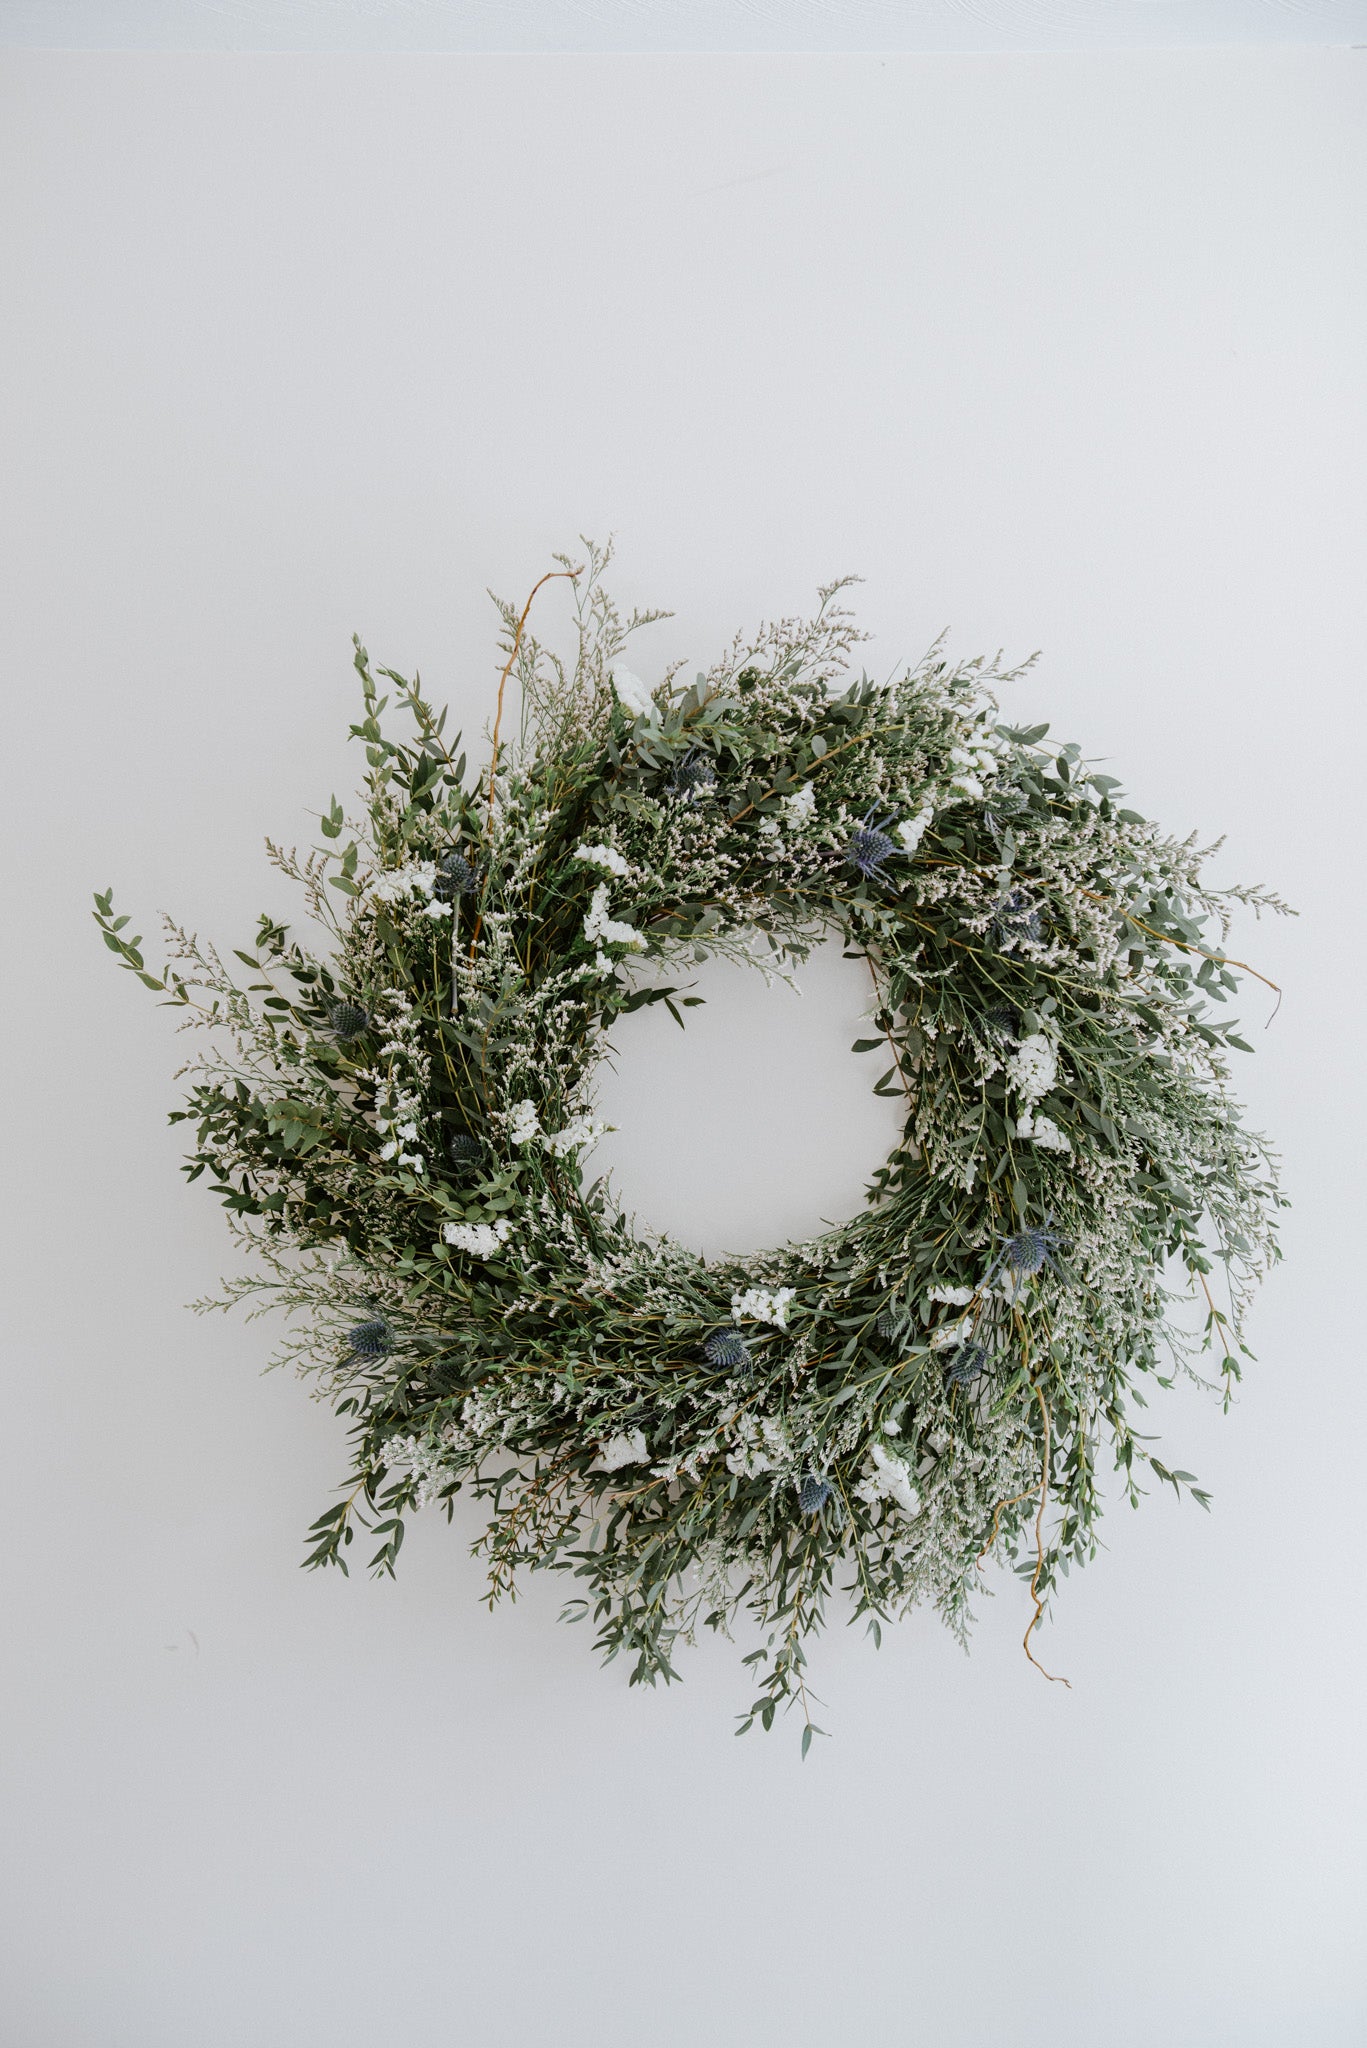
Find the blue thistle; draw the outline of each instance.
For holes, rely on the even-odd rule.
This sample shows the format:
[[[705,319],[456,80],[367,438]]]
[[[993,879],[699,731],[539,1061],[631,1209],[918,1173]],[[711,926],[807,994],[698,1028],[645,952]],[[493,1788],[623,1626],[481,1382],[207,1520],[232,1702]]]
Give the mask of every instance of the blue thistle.
[[[889,1306],[881,1312],[876,1321],[875,1328],[878,1335],[886,1339],[893,1340],[900,1335],[903,1324],[903,1315]]]
[[[1046,1228],[1027,1225],[1005,1242],[1002,1253],[1002,1261],[1018,1278],[1036,1274],[1048,1263],[1053,1264],[1053,1254],[1064,1241],[1059,1235]]]
[[[832,1488],[827,1481],[808,1473],[801,1483],[798,1498],[800,1511],[804,1514],[813,1516],[821,1512],[831,1498]]]
[[[434,885],[434,893],[441,901],[450,902],[459,896],[473,893],[478,886],[479,878],[478,871],[461,852],[452,848],[437,862],[438,872]]]
[[[332,1037],[342,1044],[351,1043],[370,1028],[371,1020],[367,1011],[359,1005],[345,1000],[340,1000],[329,1004],[327,1029]]]
[[[669,780],[669,789],[676,794],[689,794],[713,787],[717,779],[714,762],[694,746],[675,766]]]
[[[865,879],[881,880],[883,864],[900,849],[887,833],[886,826],[892,822],[891,817],[885,818],[875,825],[873,821],[875,811],[871,808],[849,842],[846,853],[847,863],[854,866]]]
[[[702,1348],[707,1361],[717,1367],[729,1370],[749,1370],[751,1357],[748,1347],[740,1332],[726,1327],[713,1333],[704,1342]]]
[[[369,1361],[377,1360],[386,1355],[391,1346],[392,1339],[388,1325],[381,1319],[377,1318],[359,1324],[347,1333],[351,1357]]]
[[[981,1026],[984,1033],[992,1038],[1012,1044],[1018,1043],[1020,1036],[1020,1016],[1016,1008],[1008,1003],[1000,1003],[989,1008],[981,1017]]]
[[[999,901],[994,910],[993,926],[1001,945],[1024,940],[1032,944],[1042,943],[1043,935],[1043,917],[1042,906],[1028,891],[1019,888],[1013,890]]]
[[[478,1140],[466,1131],[453,1131],[446,1138],[446,1148],[448,1157],[453,1165],[460,1167],[470,1164],[481,1157],[483,1148]]]
[[[986,1346],[977,1342],[967,1342],[952,1353],[947,1375],[948,1381],[953,1385],[967,1386],[982,1375],[987,1368],[989,1356]]]

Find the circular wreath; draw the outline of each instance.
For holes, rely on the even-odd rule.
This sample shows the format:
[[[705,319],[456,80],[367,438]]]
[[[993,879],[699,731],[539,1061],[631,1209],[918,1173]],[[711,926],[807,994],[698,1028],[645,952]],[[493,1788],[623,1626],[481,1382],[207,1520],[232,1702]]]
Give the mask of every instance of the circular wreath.
[[[106,942],[141,979],[217,1034],[175,1119],[194,1126],[190,1179],[207,1174],[257,1261],[214,1306],[259,1296],[295,1312],[283,1355],[314,1372],[351,1427],[357,1459],[343,1499],[313,1524],[308,1565],[344,1564],[358,1525],[378,1540],[371,1568],[392,1573],[409,1509],[471,1492],[488,1510],[479,1542],[495,1597],[525,1568],[555,1568],[578,1581],[566,1615],[591,1619],[601,1651],[631,1658],[633,1683],[673,1677],[676,1645],[747,1610],[759,1624],[758,1693],[743,1728],[796,1697],[811,1740],[804,1644],[838,1586],[870,1627],[926,1598],[961,1632],[985,1559],[1019,1555],[1031,1598],[1026,1653],[1060,1569],[1095,1554],[1100,1446],[1108,1439],[1133,1499],[1143,1465],[1180,1491],[1192,1477],[1164,1466],[1132,1426],[1130,1405],[1212,1347],[1227,1394],[1239,1372],[1241,1313],[1253,1281],[1275,1256],[1276,1168],[1229,1098],[1224,1049],[1244,1043],[1210,1012],[1237,984],[1223,946],[1230,902],[1283,908],[1266,890],[1207,888],[1199,851],[1117,805],[1117,785],[1045,733],[1002,723],[990,687],[1013,679],[993,663],[951,661],[940,646],[888,684],[850,671],[858,635],[832,584],[813,620],[771,624],[688,683],[673,668],[649,688],[622,664],[627,636],[660,614],[621,616],[602,587],[604,553],[580,566],[559,557],[574,598],[575,658],[558,661],[508,606],[489,767],[474,780],[420,688],[356,652],[368,773],[364,816],[351,824],[334,798],[309,854],[267,847],[327,936],[315,951],[263,916],[241,986],[213,950],[168,922],[170,965],[153,975],[107,893],[95,901]],[[666,975],[719,952],[782,969],[832,933],[868,965],[876,1091],[905,1099],[905,1129],[854,1220],[809,1242],[713,1260],[638,1229],[582,1164],[597,1135],[593,1079],[614,1019],[648,1004],[697,1001]],[[521,740],[501,742],[505,684],[521,684]],[[413,721],[404,741],[381,726],[391,704]]]

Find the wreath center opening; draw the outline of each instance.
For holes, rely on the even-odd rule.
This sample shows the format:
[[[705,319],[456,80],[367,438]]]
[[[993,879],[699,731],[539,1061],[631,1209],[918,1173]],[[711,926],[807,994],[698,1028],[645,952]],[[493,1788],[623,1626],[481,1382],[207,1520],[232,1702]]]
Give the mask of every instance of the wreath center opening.
[[[869,1035],[870,978],[862,960],[843,957],[842,939],[832,936],[792,970],[793,987],[777,980],[768,986],[758,968],[720,957],[652,976],[704,1001],[682,1011],[687,1027],[682,1032],[663,1004],[653,1004],[615,1020],[595,1081],[598,1115],[614,1127],[585,1159],[586,1180],[607,1174],[624,1209],[643,1228],[663,1233],[705,1256],[751,1252],[814,1236],[860,1212],[871,1177],[901,1137],[903,1102],[874,1095],[877,1059],[852,1054],[852,1043]]]

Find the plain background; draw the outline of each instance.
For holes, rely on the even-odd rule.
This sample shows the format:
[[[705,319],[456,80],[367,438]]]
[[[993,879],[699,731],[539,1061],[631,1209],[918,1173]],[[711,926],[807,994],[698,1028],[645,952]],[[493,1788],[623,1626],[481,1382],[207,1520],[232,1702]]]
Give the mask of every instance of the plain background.
[[[320,2044],[892,2043],[1344,2048],[1365,2038],[1362,1542],[1363,950],[1361,823],[1367,53],[1228,53],[1113,57],[456,59],[8,56],[0,89],[5,737],[6,1081],[3,2014],[12,2048],[307,2048]],[[1173,829],[1229,834],[1220,874],[1273,882],[1301,907],[1298,923],[1241,924],[1235,949],[1288,989],[1281,1015],[1250,985],[1249,1116],[1279,1138],[1295,1203],[1236,1411],[1187,1390],[1151,1411],[1170,1457],[1213,1487],[1213,1515],[1161,1498],[1107,1520],[1108,1553],[1068,1588],[1042,1652],[1074,1689],[1045,1685],[1021,1656],[1022,1592],[997,1579],[968,1658],[924,1615],[872,1646],[836,1625],[816,1655],[829,1740],[799,1765],[796,1728],[732,1740],[747,1692],[734,1649],[704,1644],[670,1693],[637,1695],[556,1620],[556,1584],[489,1617],[459,1530],[418,1520],[396,1585],[301,1575],[299,1539],[344,1469],[338,1424],[267,1360],[269,1328],[188,1314],[228,1261],[216,1205],[177,1180],[178,1138],[162,1122],[185,1041],[96,941],[88,893],[111,882],[144,933],[162,905],[230,946],[288,900],[259,851],[355,780],[348,634],[425,682],[477,736],[495,677],[487,584],[517,596],[577,534],[617,531],[623,597],[676,606],[633,665],[709,658],[741,623],[807,606],[818,581],[858,569],[874,667],[917,653],[946,624],[961,651],[1046,652],[1009,707],[1082,741]],[[622,1040],[616,1162],[633,1204],[683,1234],[782,1235],[794,1202],[838,1215],[882,1143],[846,1043],[863,993],[836,962],[802,999],[712,975],[715,1002],[682,1041],[667,1020]]]

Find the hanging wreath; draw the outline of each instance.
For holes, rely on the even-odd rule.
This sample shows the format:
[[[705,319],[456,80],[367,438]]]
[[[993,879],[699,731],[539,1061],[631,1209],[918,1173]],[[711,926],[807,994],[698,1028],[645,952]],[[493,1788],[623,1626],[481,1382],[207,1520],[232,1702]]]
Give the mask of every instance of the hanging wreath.
[[[673,1677],[677,1644],[746,1610],[758,1624],[758,1694],[741,1727],[797,1698],[811,1741],[804,1645],[837,1587],[870,1627],[926,1599],[961,1633],[985,1561],[1007,1555],[1029,1582],[1026,1654],[1060,1569],[1096,1552],[1099,1450],[1109,1440],[1132,1499],[1143,1468],[1205,1503],[1190,1475],[1161,1464],[1130,1419],[1143,1388],[1212,1355],[1228,1395],[1239,1373],[1241,1310],[1275,1252],[1275,1164],[1229,1098],[1225,1049],[1247,1046],[1213,1011],[1237,986],[1224,946],[1230,903],[1283,909],[1266,890],[1204,886],[1201,852],[1118,805],[1118,785],[1034,728],[1002,724],[991,688],[1013,675],[934,650],[889,684],[850,671],[858,633],[831,585],[814,620],[772,624],[687,683],[673,667],[651,688],[623,665],[626,639],[658,614],[621,616],[602,587],[603,552],[560,561],[573,593],[577,648],[566,666],[508,608],[489,766],[475,781],[419,687],[357,653],[368,777],[359,821],[332,801],[313,852],[267,851],[303,892],[320,950],[263,916],[241,985],[212,948],[168,923],[170,965],[153,975],[106,892],[95,908],[109,948],[220,1046],[189,1068],[190,1179],[207,1175],[255,1259],[213,1307],[253,1298],[294,1312],[283,1355],[312,1372],[351,1426],[356,1462],[343,1499],[313,1524],[308,1565],[341,1565],[359,1525],[379,1541],[370,1567],[392,1574],[409,1510],[469,1493],[483,1503],[491,1598],[525,1566],[565,1572],[606,1656],[628,1655],[633,1683]],[[855,1219],[819,1238],[744,1257],[707,1258],[637,1228],[583,1163],[598,1134],[593,1079],[617,1017],[662,1002],[681,1023],[690,964],[723,953],[781,971],[833,933],[867,965],[876,1092],[905,1100],[904,1131]],[[501,743],[505,685],[521,685],[521,741]],[[402,741],[381,725],[392,706],[412,722]]]

